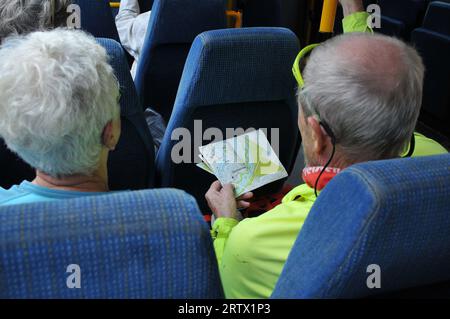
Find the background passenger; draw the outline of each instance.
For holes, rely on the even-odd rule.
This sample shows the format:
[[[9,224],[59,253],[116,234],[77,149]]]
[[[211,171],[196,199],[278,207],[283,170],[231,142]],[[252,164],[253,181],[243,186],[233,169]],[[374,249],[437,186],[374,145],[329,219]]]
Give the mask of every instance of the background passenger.
[[[134,78],[141,51],[143,47],[151,13],[151,11],[141,13],[138,0],[122,0],[120,3],[120,7],[119,12],[116,17],[116,25],[121,42],[124,47],[135,60],[132,70],[132,74]]]
[[[0,2],[0,44],[6,36],[15,35],[26,34],[30,32],[40,31],[66,26],[67,20],[69,13],[67,13],[67,8],[73,2],[70,0],[53,0],[54,8],[52,8],[52,0],[9,0]]]

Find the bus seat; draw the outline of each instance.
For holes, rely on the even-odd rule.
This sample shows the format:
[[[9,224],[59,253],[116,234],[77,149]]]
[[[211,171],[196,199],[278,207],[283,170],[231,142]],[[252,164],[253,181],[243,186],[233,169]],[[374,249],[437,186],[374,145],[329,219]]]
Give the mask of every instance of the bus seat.
[[[0,266],[1,298],[39,299],[44,298],[72,299],[97,298],[120,299],[155,298],[196,299],[213,298],[223,298],[219,275],[209,230],[193,198],[185,193],[177,190],[160,189],[131,192],[124,192],[66,200],[0,207]],[[68,289],[75,286],[80,283],[80,289]]]
[[[138,94],[145,108],[150,107],[162,115],[166,122],[169,121],[181,76],[188,52],[195,37],[203,31],[226,28],[225,5],[224,0],[154,0],[151,16],[146,37],[136,71],[135,82]]]
[[[239,9],[241,9],[243,13],[243,18],[242,27],[282,27],[281,16],[281,0],[240,0],[241,4]]]
[[[450,2],[434,1],[429,5],[424,21],[423,28],[431,31],[450,36]]]
[[[283,28],[244,28],[208,31],[201,34],[194,41],[185,66],[173,112],[160,149],[157,155],[157,181],[164,187],[175,187],[185,190],[196,198],[202,211],[208,215],[208,209],[204,196],[211,183],[215,180],[214,176],[199,169],[193,161],[198,162],[198,147],[210,141],[202,141],[202,135],[210,128],[217,128],[221,130],[223,137],[226,137],[226,129],[251,129],[267,128],[267,136],[270,142],[272,135],[271,128],[275,128],[274,134],[279,133],[279,153],[279,157],[289,174],[293,167],[300,143],[297,122],[298,110],[296,100],[296,83],[291,71],[293,62],[299,50],[299,41],[293,32]],[[177,135],[177,128],[184,128],[190,132],[189,143],[183,151],[188,153],[191,163],[175,163],[171,155],[173,147],[180,143],[186,143],[184,139],[178,141],[171,138],[172,134]],[[255,194],[269,194],[280,190],[285,181],[278,181],[260,189]]]
[[[113,39],[120,42],[119,36],[117,30],[114,19],[109,0],[74,0],[74,3],[80,6],[81,10],[81,28],[96,37],[108,38]]]
[[[400,37],[405,40],[409,40],[410,32],[416,27],[421,25],[429,0],[377,0],[381,8],[381,28],[379,31],[384,34]]]
[[[426,72],[424,84],[424,94],[422,108],[422,120],[425,122],[431,121],[428,124],[450,137],[450,64],[444,63],[450,55],[450,36],[448,36],[427,30],[427,29],[420,28],[414,30],[412,34],[412,40],[418,50],[422,56],[426,67]]]
[[[381,16],[381,29],[374,28],[376,29],[373,29],[377,32],[383,33],[383,34],[403,39],[407,38],[407,31],[405,23],[403,21],[385,16]]]
[[[345,170],[334,179],[330,183],[319,196],[308,217],[290,254],[273,294],[272,298],[361,298],[385,294],[410,288],[450,282],[450,175],[450,154],[441,156],[373,162],[356,165]],[[381,289],[373,288],[372,284],[377,284],[376,274],[379,274]],[[445,293],[450,297],[450,289]]]
[[[121,137],[115,151],[110,153],[108,163],[109,178],[110,189],[115,190],[134,190],[154,187],[155,167],[155,151],[153,139],[144,116],[143,109],[139,101],[131,75],[129,71],[124,51],[119,43],[111,39],[96,39],[108,52],[110,59],[110,64],[112,65],[120,84],[121,90],[121,97],[120,102],[121,108],[122,130]]]
[[[120,10],[117,8],[110,8],[110,0],[74,0],[74,3],[79,5],[81,9],[81,29],[92,34],[94,37],[114,39],[116,41],[121,42],[115,23],[115,17]],[[127,61],[130,70],[135,59],[127,52],[125,52]]]
[[[154,1],[152,0],[139,0],[138,2],[139,4],[141,14],[142,13],[149,11],[151,11],[153,4]]]
[[[450,55],[450,28],[442,28],[450,19],[450,3],[434,2],[430,5],[422,28],[415,29],[412,33],[411,39],[417,49],[423,58],[426,68],[426,72],[424,84],[424,94],[422,108],[421,120],[442,133],[450,137],[450,66],[447,62]]]

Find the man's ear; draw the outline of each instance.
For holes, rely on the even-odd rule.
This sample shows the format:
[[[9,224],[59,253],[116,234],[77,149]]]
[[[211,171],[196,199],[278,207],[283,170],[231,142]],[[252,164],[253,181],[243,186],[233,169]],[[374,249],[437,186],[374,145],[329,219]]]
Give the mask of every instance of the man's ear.
[[[102,135],[102,143],[108,150],[113,151],[115,148],[117,144],[118,137],[116,136],[115,135],[114,125],[113,121],[109,121],[105,126]]]
[[[328,139],[328,135],[322,127],[319,122],[315,117],[311,116],[312,117],[308,117],[307,121],[309,126],[310,126],[310,129],[312,140],[313,145],[312,145],[314,153],[320,158],[323,153],[327,148]]]

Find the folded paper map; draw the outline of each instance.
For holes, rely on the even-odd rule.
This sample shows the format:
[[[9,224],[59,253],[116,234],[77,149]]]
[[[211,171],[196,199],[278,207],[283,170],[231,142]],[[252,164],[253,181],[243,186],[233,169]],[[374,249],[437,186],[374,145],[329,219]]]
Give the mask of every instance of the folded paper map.
[[[287,177],[288,175],[262,130],[258,130],[229,139],[204,146],[199,148],[200,156],[202,162],[196,165],[210,173],[216,176],[222,185],[232,183],[235,188],[235,193],[236,197],[280,179]]]

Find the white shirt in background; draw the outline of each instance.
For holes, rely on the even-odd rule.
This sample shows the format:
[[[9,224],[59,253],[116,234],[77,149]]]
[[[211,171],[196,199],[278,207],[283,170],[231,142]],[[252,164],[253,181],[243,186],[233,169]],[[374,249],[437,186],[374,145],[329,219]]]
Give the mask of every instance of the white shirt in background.
[[[116,25],[121,42],[123,46],[135,60],[131,72],[134,78],[141,51],[144,44],[145,38],[150,17],[151,11],[146,12],[141,14],[138,0],[121,0],[119,12],[116,17]]]

